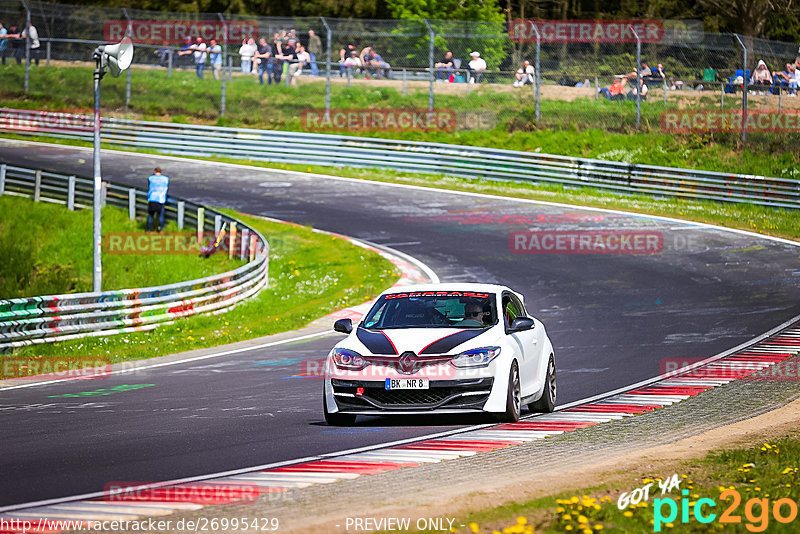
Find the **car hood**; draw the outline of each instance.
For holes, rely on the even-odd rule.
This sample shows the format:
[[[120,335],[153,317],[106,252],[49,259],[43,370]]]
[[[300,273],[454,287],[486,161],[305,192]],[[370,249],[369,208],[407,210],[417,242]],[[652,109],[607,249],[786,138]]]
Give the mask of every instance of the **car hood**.
[[[494,327],[479,328],[422,328],[371,330],[359,326],[347,340],[348,347],[362,354],[383,355],[389,356],[402,354],[409,351],[420,356],[450,354],[479,346],[483,346],[495,337],[490,333]]]

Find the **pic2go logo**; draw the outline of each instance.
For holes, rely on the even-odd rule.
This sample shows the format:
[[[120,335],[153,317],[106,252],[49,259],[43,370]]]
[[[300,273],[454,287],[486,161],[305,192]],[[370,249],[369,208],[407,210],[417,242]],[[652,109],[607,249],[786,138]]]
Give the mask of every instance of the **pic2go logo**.
[[[692,517],[700,523],[707,524],[717,519],[717,514],[710,510],[718,505],[712,498],[700,498],[693,502],[688,499],[689,491],[684,489],[682,493],[679,510],[678,502],[670,498],[654,498],[654,532],[661,532],[663,526],[676,521],[680,510],[680,522],[688,525]],[[770,508],[770,500],[766,498],[753,498],[749,499],[744,506],[745,528],[751,532],[762,532],[766,530],[769,524],[770,514],[777,521],[784,524],[792,522],[798,517],[798,507],[796,502],[788,498],[776,499]],[[727,489],[720,494],[720,501],[732,501],[717,520],[722,524],[742,524],[742,518],[737,512],[742,500],[739,492],[734,489]],[[668,510],[665,516],[665,506]]]

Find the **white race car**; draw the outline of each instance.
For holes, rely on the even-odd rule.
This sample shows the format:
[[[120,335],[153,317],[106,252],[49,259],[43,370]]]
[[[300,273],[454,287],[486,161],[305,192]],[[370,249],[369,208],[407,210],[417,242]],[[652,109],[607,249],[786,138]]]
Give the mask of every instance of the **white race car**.
[[[351,319],[340,319],[333,325],[336,331],[349,334],[330,351],[326,363],[323,406],[326,423],[333,425],[351,425],[358,415],[472,413],[490,413],[503,422],[519,421],[521,406],[526,405],[533,411],[553,412],[556,399],[556,372],[553,348],[542,323],[528,315],[521,295],[504,286],[480,284],[436,284],[385,291],[354,329]]]

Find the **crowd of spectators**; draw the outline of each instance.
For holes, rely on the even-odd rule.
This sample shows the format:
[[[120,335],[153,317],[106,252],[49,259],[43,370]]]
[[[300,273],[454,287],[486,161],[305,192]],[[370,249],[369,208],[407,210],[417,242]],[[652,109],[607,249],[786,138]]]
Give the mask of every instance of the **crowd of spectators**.
[[[21,64],[25,53],[26,41],[30,39],[30,52],[32,61],[38,66],[40,57],[40,49],[41,45],[37,29],[33,24],[29,23],[20,27],[12,25],[7,29],[0,22],[0,57],[3,65],[6,65],[6,58],[11,54],[15,59],[17,64]]]

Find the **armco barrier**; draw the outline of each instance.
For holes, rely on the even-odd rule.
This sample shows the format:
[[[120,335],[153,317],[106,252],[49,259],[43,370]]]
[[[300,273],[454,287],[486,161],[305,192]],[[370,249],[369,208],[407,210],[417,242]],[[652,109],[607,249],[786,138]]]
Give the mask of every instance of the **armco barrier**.
[[[204,313],[220,313],[228,310],[243,300],[255,295],[268,283],[269,243],[259,232],[234,218],[188,201],[170,198],[167,204],[166,220],[175,220],[181,228],[187,222],[196,229],[200,219],[204,231],[217,231],[222,224],[235,222],[241,237],[235,256],[241,259],[250,258],[250,236],[256,236],[255,258],[236,270],[199,279],[156,287],[0,300],[0,351],[33,344],[145,330],[171,323],[174,319]],[[75,206],[91,206],[94,182],[83,178],[0,164],[0,194],[11,194],[64,203],[71,209]],[[105,203],[129,209],[130,218],[147,211],[146,191],[105,183]]]
[[[106,144],[122,148],[137,148],[177,155],[203,157],[216,156],[240,159],[327,166],[367,167],[413,172],[594,187],[607,190],[694,199],[747,203],[794,209],[800,208],[800,180],[663,167],[499,149],[361,137],[263,130],[250,130],[209,126],[137,121],[110,118],[103,121],[102,140]],[[92,133],[85,125],[91,123],[91,117],[63,113],[0,109],[0,131],[92,140]]]

